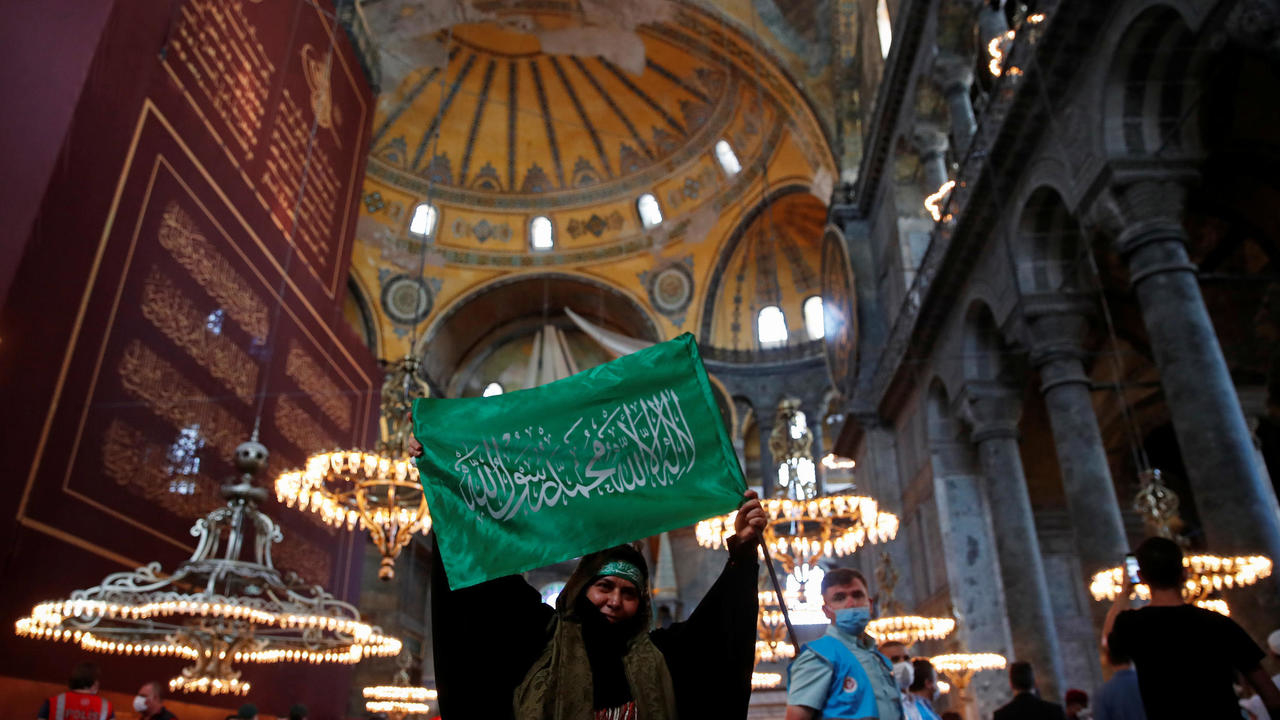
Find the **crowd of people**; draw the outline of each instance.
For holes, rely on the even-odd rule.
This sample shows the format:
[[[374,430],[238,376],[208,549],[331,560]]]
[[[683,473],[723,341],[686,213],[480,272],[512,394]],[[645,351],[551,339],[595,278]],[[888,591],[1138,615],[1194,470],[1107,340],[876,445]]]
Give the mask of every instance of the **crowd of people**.
[[[112,703],[100,693],[101,685],[101,670],[94,662],[82,662],[75,666],[68,682],[68,690],[54,695],[43,702],[36,716],[38,720],[113,720],[116,716],[116,710]],[[143,682],[132,701],[131,713],[124,713],[125,717],[141,720],[177,720],[177,716],[165,706],[164,685],[158,681]],[[226,716],[226,720],[259,720],[258,708],[251,702],[240,706],[235,714]],[[287,718],[291,720],[308,720],[308,708],[302,704],[295,704],[290,708]]]
[[[542,604],[539,593],[517,576],[502,578],[460,590],[450,590],[442,562],[435,562],[433,623],[440,711],[448,720],[669,720],[710,717],[746,717],[756,628],[757,545],[765,519],[758,500],[749,491],[738,514],[727,565],[688,620],[653,630],[648,566],[640,552],[625,545],[584,556],[553,607]],[[1185,603],[1181,591],[1186,579],[1181,548],[1169,539],[1151,538],[1137,548],[1138,580],[1150,588],[1150,601],[1140,608],[1130,608],[1130,579],[1105,619],[1101,645],[1111,677],[1091,697],[1080,689],[1067,690],[1063,706],[1039,697],[1034,669],[1028,662],[1012,661],[1007,672],[1013,698],[994,712],[994,720],[1139,720],[1173,718],[1226,718],[1237,720],[1280,718],[1280,674],[1269,676],[1261,664],[1266,655],[1240,626],[1226,616]],[[959,714],[934,709],[939,696],[938,673],[928,659],[912,658],[902,642],[875,643],[865,630],[873,615],[873,590],[862,573],[839,567],[826,573],[821,583],[822,608],[830,623],[822,636],[800,648],[787,673],[785,720],[959,720]],[[99,669],[84,662],[74,669],[66,691],[45,700],[36,717],[40,720],[112,720],[116,710],[100,693]],[[140,720],[177,720],[165,706],[162,683],[146,681],[138,690],[131,707]],[[257,707],[247,703],[226,720],[258,720]],[[1280,661],[1279,629],[1266,640],[1273,660]],[[306,720],[306,706],[294,705],[289,720]],[[708,648],[714,648],[715,662],[707,662]]]

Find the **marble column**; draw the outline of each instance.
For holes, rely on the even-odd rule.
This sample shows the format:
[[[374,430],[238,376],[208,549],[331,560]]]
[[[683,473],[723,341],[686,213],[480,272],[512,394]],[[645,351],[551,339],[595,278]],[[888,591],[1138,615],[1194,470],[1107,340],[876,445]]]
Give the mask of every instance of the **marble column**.
[[[1221,554],[1261,553],[1280,560],[1280,510],[1273,487],[1260,474],[1250,433],[1230,372],[1203,299],[1187,249],[1187,235],[1181,220],[1186,189],[1181,179],[1170,172],[1155,180],[1148,175],[1117,180],[1093,207],[1093,218],[1113,231],[1116,249],[1128,265],[1132,289],[1136,295],[1209,550]],[[1275,618],[1280,616],[1280,572],[1248,590],[1231,593],[1232,616],[1259,638],[1274,629]]]
[[[825,494],[825,468],[822,464],[822,458],[826,453],[824,446],[823,420],[821,412],[815,406],[815,413],[806,415],[809,429],[812,437],[811,452],[815,466],[815,490],[818,495]]]
[[[901,579],[895,590],[895,600],[909,610],[915,608],[917,603],[911,578],[915,572],[923,572],[924,559],[911,557],[905,530],[906,520],[904,501],[904,488],[909,479],[904,477],[898,461],[897,437],[893,428],[882,423],[875,414],[859,414],[857,418],[864,431],[865,456],[858,468],[858,493],[869,495],[877,500],[880,508],[897,516],[900,523],[899,534],[895,540],[877,545],[866,545],[863,550],[876,560],[871,563],[873,571],[879,566],[881,553],[887,552]],[[877,587],[873,592],[877,594],[882,591]],[[917,570],[917,559],[921,565]]]
[[[990,513],[970,443],[954,439],[950,431],[937,438],[936,428],[931,428],[930,451],[934,488],[947,571],[949,594],[957,622],[957,638],[961,647],[970,652],[992,652],[1013,658],[1013,650],[1004,590]],[[969,720],[991,717],[994,710],[1009,700],[1009,687],[1003,673],[987,672],[976,675],[969,691],[970,701],[961,710]]]
[[[1020,458],[1017,427],[1021,411],[1019,398],[1013,390],[990,381],[971,381],[965,385],[961,399],[961,408],[971,427],[971,438],[977,449],[980,468],[986,479],[987,496],[1001,569],[1015,659],[1030,662],[1035,669],[1041,696],[1059,703],[1064,680],[1063,665],[1047,582],[1024,471]]]
[[[948,103],[951,127],[951,139],[957,155],[962,158],[967,151],[978,127],[970,95],[970,91],[974,78],[972,60],[967,60],[951,53],[943,52],[936,59],[933,68],[934,79]]]
[[[1061,295],[1033,296],[1024,297],[1024,309],[1031,342],[1031,363],[1038,369],[1072,524],[1075,530],[1077,552],[1086,580],[1097,571],[1120,563],[1129,547],[1105,449],[1090,395],[1090,380],[1085,371],[1083,342],[1089,328],[1092,303],[1086,298]],[[1106,608],[1097,603],[1094,621],[1100,630]]]

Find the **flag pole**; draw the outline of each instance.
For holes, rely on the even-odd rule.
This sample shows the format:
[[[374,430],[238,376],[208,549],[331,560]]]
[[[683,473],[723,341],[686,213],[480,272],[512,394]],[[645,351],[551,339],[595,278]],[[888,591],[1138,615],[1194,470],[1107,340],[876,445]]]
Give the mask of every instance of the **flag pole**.
[[[798,651],[799,647],[793,625],[790,618],[782,587],[781,586],[770,553],[761,541],[761,548],[765,561],[781,610],[786,627],[793,647]]]

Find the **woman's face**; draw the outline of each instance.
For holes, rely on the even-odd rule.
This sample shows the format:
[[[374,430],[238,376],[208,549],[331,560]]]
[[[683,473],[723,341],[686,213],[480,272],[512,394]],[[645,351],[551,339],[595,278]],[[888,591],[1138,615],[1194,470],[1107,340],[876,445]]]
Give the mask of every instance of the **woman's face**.
[[[586,594],[587,598],[611,624],[628,620],[635,616],[638,610],[640,601],[639,592],[635,584],[628,580],[617,576],[602,576],[594,581],[587,589]]]

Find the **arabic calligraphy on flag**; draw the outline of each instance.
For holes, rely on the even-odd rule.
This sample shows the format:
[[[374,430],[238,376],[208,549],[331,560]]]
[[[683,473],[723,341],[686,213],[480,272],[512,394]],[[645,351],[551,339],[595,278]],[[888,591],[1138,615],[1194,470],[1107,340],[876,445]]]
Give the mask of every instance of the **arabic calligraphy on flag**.
[[[450,584],[455,588],[553,563],[688,524],[736,508],[746,487],[691,334],[687,334],[548,385],[485,398],[421,399],[414,404],[415,433],[425,449],[419,467]]]

